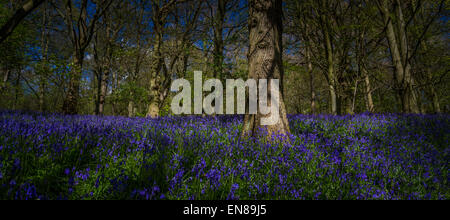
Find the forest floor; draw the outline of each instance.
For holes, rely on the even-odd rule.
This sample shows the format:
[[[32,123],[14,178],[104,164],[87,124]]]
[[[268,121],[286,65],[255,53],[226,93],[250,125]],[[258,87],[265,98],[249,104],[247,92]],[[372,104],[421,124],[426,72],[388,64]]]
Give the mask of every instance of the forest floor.
[[[450,115],[361,114],[352,116],[304,115],[288,115],[292,134],[288,137],[275,137],[271,140],[240,139],[243,116],[194,117],[163,117],[158,119],[85,116],[69,116],[11,111],[1,111],[0,116],[0,199],[237,199],[443,199],[449,199]],[[290,143],[279,139],[290,138]]]

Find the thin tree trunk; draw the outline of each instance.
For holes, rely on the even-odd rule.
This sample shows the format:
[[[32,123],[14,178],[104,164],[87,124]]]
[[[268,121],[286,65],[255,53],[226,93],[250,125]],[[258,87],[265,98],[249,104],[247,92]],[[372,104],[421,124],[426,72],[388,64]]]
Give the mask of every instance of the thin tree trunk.
[[[106,72],[99,73],[101,74],[100,81],[100,89],[98,100],[98,115],[103,115],[104,113],[104,107],[106,98],[107,88],[107,82],[108,74],[109,76],[108,70],[102,69]]]
[[[118,72],[114,71],[112,73],[112,86],[111,91],[112,95],[115,95],[116,90],[117,86],[117,73]],[[114,99],[111,103],[112,109],[112,115],[116,115],[116,103]]]
[[[365,69],[366,68],[362,68],[362,69],[364,76],[365,87],[366,91],[365,90],[366,96],[366,107],[368,112],[374,112],[374,105],[373,101],[371,88],[369,75]]]
[[[48,44],[49,44],[47,28],[48,21],[47,6],[47,1],[44,5],[43,15],[42,32],[41,37],[41,41],[42,55],[43,59],[42,61],[43,67],[39,76],[39,108],[40,112],[45,112],[46,110],[45,96],[46,86],[46,77],[45,77],[48,73],[49,68],[48,67]]]
[[[147,117],[155,118],[159,117],[160,105],[160,96],[159,87],[155,78],[154,78],[150,80],[150,87],[151,85],[150,95],[152,98],[148,108],[147,115]]]
[[[17,72],[17,76],[14,87],[15,95],[12,109],[16,110],[18,109],[17,107],[18,103],[19,93],[20,80],[22,76],[21,75],[21,70],[18,70]]]
[[[249,61],[249,78],[257,80],[260,79],[279,79],[280,81],[279,120],[275,125],[261,126],[261,119],[271,115],[263,115],[260,113],[254,115],[246,114],[242,132],[242,137],[254,136],[260,136],[259,131],[264,130],[268,132],[266,138],[270,138],[274,134],[286,134],[290,133],[289,125],[286,114],[286,111],[283,99],[283,69],[282,54],[283,50],[282,45],[282,0],[251,0],[249,3],[249,30],[250,36],[249,40],[250,44],[248,57]],[[270,107],[273,103],[271,91],[268,94],[268,104]],[[268,88],[272,88],[269,84]]]
[[[322,31],[324,36],[324,41],[327,63],[327,67],[328,65],[326,77],[328,80],[328,86],[330,95],[331,111],[332,115],[337,115],[339,110],[338,107],[338,100],[336,89],[336,79],[334,71],[334,56],[333,51],[329,29],[328,18],[324,15],[322,15],[321,20]],[[323,7],[326,7],[325,2],[323,2]]]
[[[311,114],[316,114],[316,95],[314,85],[314,77],[313,66],[312,66],[310,50],[308,47],[306,50],[306,55],[308,71],[309,76],[310,92],[311,97],[310,98],[310,102]]]
[[[356,80],[354,89],[353,93],[352,106],[351,110],[351,114],[354,114],[355,113],[356,103],[357,92],[358,84],[359,83],[358,80]]]
[[[98,108],[97,106],[98,111],[97,114],[99,115],[103,115],[104,113],[104,107],[106,100],[107,91],[109,74],[110,74],[110,69],[109,65],[111,64],[112,56],[112,49],[111,34],[111,30],[109,26],[107,26],[106,31],[107,44],[105,49],[106,51],[103,58],[101,59],[97,59],[102,67],[100,68],[99,79],[98,100]]]
[[[2,83],[0,85],[0,95],[6,87],[7,83],[8,79],[9,80],[10,75],[10,71],[11,70],[7,69],[3,72],[5,72],[3,78]]]

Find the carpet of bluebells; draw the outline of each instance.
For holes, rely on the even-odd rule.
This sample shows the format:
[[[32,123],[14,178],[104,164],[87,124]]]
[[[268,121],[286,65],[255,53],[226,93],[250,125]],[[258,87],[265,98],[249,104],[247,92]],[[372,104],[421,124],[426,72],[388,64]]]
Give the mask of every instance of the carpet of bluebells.
[[[0,116],[0,199],[205,199],[238,199],[242,200],[253,199],[416,199],[449,199],[450,115],[363,114],[352,116],[319,116],[289,115],[292,136],[260,140],[249,138],[241,139],[242,116],[192,117],[166,117],[155,119],[115,117],[73,116],[6,111],[1,111]]]

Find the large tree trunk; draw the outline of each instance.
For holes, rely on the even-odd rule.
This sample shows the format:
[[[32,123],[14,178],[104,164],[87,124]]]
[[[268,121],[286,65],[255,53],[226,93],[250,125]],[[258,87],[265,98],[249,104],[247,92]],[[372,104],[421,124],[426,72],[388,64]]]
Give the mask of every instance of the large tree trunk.
[[[77,114],[77,110],[79,97],[79,92],[81,79],[82,69],[83,57],[80,55],[76,54],[73,58],[73,65],[71,70],[69,83],[68,92],[64,101],[63,106],[63,112],[70,115]]]
[[[280,79],[279,111],[280,116],[278,121],[275,125],[261,126],[261,119],[271,115],[263,115],[260,113],[253,115],[248,114],[245,116],[242,134],[243,137],[260,135],[259,131],[264,130],[268,131],[266,137],[270,137],[275,134],[286,134],[290,133],[289,125],[286,114],[286,111],[283,99],[283,69],[282,54],[283,50],[282,45],[282,0],[251,0],[249,3],[249,28],[250,36],[249,40],[250,44],[248,57],[249,61],[249,79],[253,79],[257,80],[262,79]],[[273,101],[270,89],[268,89],[268,105],[271,106]],[[272,88],[269,84],[268,88]]]
[[[46,80],[41,74],[39,81],[40,79],[39,92],[39,110],[40,112],[44,112],[46,111],[45,96],[46,84]]]

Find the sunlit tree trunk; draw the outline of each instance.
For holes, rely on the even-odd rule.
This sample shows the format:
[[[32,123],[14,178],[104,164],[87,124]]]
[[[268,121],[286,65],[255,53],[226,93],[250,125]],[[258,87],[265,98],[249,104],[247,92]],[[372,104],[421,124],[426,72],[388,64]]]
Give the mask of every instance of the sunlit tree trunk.
[[[155,118],[159,117],[160,95],[159,81],[161,69],[163,64],[163,60],[160,48],[162,44],[162,27],[155,27],[155,32],[156,34],[155,39],[155,43],[153,53],[153,60],[151,72],[150,89],[149,94],[150,92],[150,102],[146,116],[148,117]],[[159,26],[158,24],[154,26]]]
[[[363,68],[364,79],[365,85],[366,105],[366,110],[369,112],[374,112],[374,105],[372,95],[370,80],[369,75],[365,69]]]
[[[289,134],[290,130],[283,98],[283,69],[282,54],[283,50],[282,45],[282,0],[251,0],[249,3],[249,28],[250,36],[249,40],[250,44],[248,57],[249,61],[249,79],[266,79],[270,81],[270,79],[280,79],[280,91],[279,110],[280,116],[278,122],[274,125],[263,127],[260,122],[262,117],[266,117],[271,115],[263,115],[259,113],[255,115],[246,114],[242,132],[242,137],[253,136],[257,136],[260,129],[266,130],[268,137],[274,134]],[[268,88],[268,103],[270,107],[272,103],[272,96]]]

